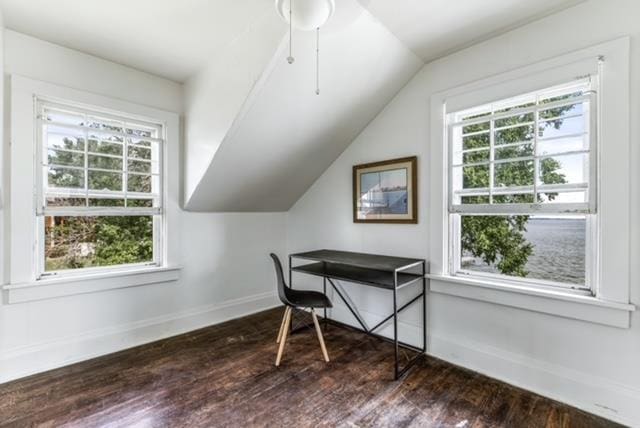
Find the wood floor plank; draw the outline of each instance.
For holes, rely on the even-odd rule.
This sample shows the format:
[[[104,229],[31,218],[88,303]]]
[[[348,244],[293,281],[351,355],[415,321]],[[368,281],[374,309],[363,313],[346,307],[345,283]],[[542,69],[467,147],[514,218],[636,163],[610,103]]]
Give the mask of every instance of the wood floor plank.
[[[290,335],[280,368],[273,365],[277,348],[275,341],[284,309],[277,308],[250,316],[8,383],[0,386],[0,427],[48,426],[53,427],[119,427],[142,426],[165,427],[445,427],[616,427],[614,423],[434,358],[424,357],[400,382],[392,379],[393,345],[352,330],[331,325],[323,331],[332,361],[325,363],[318,349],[318,339],[312,327]],[[297,313],[296,321],[313,325],[309,314]]]

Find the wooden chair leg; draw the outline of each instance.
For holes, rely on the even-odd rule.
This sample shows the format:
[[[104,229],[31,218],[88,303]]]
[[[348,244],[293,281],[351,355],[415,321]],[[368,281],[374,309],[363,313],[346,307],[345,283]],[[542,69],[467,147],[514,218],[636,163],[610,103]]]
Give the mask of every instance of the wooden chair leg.
[[[286,321],[287,315],[291,309],[288,305],[285,309],[278,334],[276,343],[280,343],[281,338],[283,333],[285,321]]]
[[[321,329],[315,312],[313,308],[312,307],[311,312],[320,344],[324,358],[325,362],[330,362],[329,358],[325,345]]]
[[[280,363],[284,349],[284,348],[289,331],[289,327],[291,319],[292,310],[289,310],[285,316],[285,323],[283,327],[282,337],[281,337],[278,351],[275,365],[279,367]]]

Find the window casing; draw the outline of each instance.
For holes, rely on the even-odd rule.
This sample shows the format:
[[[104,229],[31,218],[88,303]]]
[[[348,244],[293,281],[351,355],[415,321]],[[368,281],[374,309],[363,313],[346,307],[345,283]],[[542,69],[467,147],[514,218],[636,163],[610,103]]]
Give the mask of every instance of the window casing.
[[[62,102],[36,98],[36,219],[36,278],[63,273],[85,272],[89,270],[126,269],[143,265],[161,266],[163,262],[163,163],[164,129],[163,125],[143,119]],[[118,218],[141,219],[143,233],[150,234],[150,244],[146,255],[135,255],[127,257],[112,257],[100,263],[88,263],[89,267],[78,265],[60,267],[48,262],[48,249],[54,245],[53,230],[66,220],[95,225],[90,219]],[[75,244],[73,251],[95,253],[97,242]],[[132,234],[128,239],[134,239],[136,235]],[[61,251],[71,251],[70,247]],[[114,247],[112,253],[119,251]]]
[[[507,280],[542,287],[562,287],[575,289],[589,294],[594,290],[597,267],[597,152],[597,76],[589,76],[569,83],[455,112],[447,112],[448,158],[449,269],[451,274],[480,276],[495,280]],[[561,220],[584,219],[585,228],[584,237],[584,281],[576,283],[550,279],[523,278],[518,276],[466,270],[461,262],[463,245],[461,241],[464,216],[534,216]]]

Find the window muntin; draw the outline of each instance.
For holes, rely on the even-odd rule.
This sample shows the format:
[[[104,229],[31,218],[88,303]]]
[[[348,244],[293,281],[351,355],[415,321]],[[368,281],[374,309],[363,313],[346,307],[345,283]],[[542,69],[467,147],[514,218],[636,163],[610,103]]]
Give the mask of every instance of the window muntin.
[[[595,278],[596,200],[595,88],[589,77],[572,83],[462,111],[448,114],[449,156],[450,271],[454,274],[462,274],[496,280],[507,280],[545,287],[562,287],[591,292]]]
[[[161,125],[135,118],[42,100],[38,100],[38,190],[37,219],[39,235],[38,277],[60,271],[75,271],[79,269],[138,264],[161,264],[162,200],[162,169],[163,129]]]
[[[562,212],[585,213],[595,212],[595,190],[593,173],[596,159],[593,141],[595,119],[592,87],[589,78],[577,82],[455,113],[448,114],[450,145],[449,205],[451,211],[463,213],[504,212],[506,204],[512,212]]]

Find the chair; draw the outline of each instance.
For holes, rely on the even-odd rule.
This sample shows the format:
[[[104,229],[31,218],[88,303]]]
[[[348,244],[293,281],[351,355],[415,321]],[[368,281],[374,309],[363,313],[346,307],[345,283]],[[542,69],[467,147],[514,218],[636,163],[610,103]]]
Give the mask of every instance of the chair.
[[[279,367],[290,326],[292,313],[293,309],[299,309],[310,308],[312,317],[325,361],[330,362],[324,341],[321,329],[314,309],[319,308],[331,308],[332,304],[325,294],[319,292],[291,289],[285,282],[281,263],[277,255],[271,253],[270,255],[273,260],[276,272],[278,293],[280,299],[285,306],[285,311],[277,338],[277,342],[279,346],[275,365]]]

